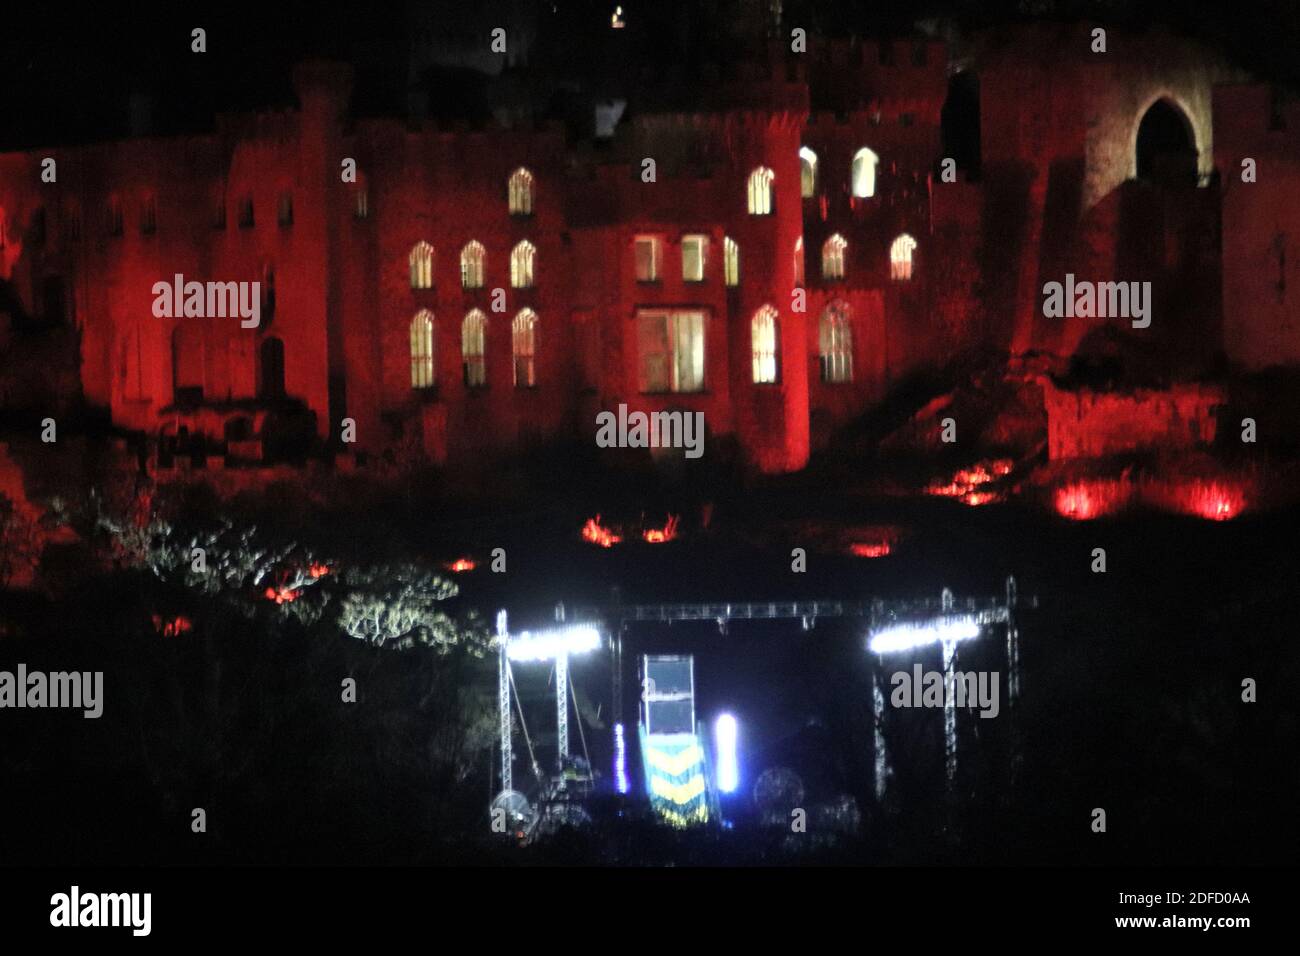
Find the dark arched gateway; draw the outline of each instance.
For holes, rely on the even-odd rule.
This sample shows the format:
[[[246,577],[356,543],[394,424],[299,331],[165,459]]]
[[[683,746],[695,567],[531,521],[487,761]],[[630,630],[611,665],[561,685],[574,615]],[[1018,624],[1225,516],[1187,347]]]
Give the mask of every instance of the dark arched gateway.
[[[1136,139],[1137,178],[1168,185],[1195,185],[1197,181],[1197,151],[1193,129],[1185,114],[1169,100],[1161,99],[1153,103],[1141,120]]]

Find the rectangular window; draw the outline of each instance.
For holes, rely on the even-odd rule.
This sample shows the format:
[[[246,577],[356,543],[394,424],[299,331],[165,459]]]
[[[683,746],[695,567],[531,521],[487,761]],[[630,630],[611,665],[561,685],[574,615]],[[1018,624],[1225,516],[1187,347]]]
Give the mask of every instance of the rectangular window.
[[[143,201],[141,211],[140,230],[143,235],[153,235],[156,231],[156,202],[151,196]]]
[[[682,277],[684,282],[700,282],[704,281],[705,260],[708,240],[706,236],[700,235],[687,235],[682,238]]]
[[[701,311],[671,311],[645,310],[638,313],[640,391],[644,393],[665,392],[698,392],[704,389],[706,315]]]
[[[239,219],[239,228],[252,228],[254,225],[254,208],[251,196],[242,200],[240,204]]]
[[[724,239],[724,281],[726,286],[735,287],[739,285],[740,266],[738,245],[729,237]]]
[[[293,225],[293,206],[292,195],[288,193],[282,193],[278,202],[278,211],[277,215],[279,227],[287,227]]]
[[[638,236],[635,241],[635,252],[636,278],[638,282],[654,282],[659,280],[659,267],[660,257],[658,237],[650,236]]]

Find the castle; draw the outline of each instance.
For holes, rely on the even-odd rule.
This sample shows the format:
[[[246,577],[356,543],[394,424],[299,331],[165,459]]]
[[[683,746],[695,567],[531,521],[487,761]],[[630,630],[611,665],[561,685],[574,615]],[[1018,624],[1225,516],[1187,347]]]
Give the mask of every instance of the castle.
[[[836,429],[876,405],[907,376],[974,352],[1071,358],[1117,347],[1165,385],[1233,370],[1300,365],[1300,254],[1287,248],[1300,218],[1300,105],[1285,102],[1189,40],[1111,31],[1102,54],[1088,25],[999,28],[955,46],[935,38],[900,41],[775,41],[768,55],[686,77],[644,79],[645,95],[609,135],[576,142],[561,125],[518,122],[481,127],[350,116],[350,68],[316,60],[295,68],[296,110],[220,117],[212,133],[0,154],[0,351],[11,348],[21,326],[75,330],[81,394],[123,428],[247,447],[285,407],[303,409],[317,437],[375,454],[403,446],[436,463],[515,451],[537,442],[593,436],[601,410],[703,412],[710,439],[731,440],[758,470],[797,471]],[[1069,274],[1092,281],[1151,282],[1151,326],[1043,316],[1042,287]],[[154,285],[178,274],[203,282],[259,282],[261,321],[254,329],[231,317],[154,317]],[[965,123],[979,145],[955,148],[950,131]]]

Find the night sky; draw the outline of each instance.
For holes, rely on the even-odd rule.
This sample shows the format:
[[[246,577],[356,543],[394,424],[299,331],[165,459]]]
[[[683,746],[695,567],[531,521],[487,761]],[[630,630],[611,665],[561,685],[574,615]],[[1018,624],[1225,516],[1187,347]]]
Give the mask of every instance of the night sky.
[[[739,26],[735,10],[755,6],[747,0],[655,0],[653,4],[624,3],[628,27],[618,56],[607,56],[611,3],[604,0],[492,0],[482,3],[341,4],[292,2],[269,4],[236,0],[225,3],[83,6],[39,5],[6,20],[0,43],[0,150],[90,142],[127,136],[131,95],[143,94],[153,101],[152,130],[162,134],[211,130],[215,113],[293,105],[289,67],[305,57],[322,56],[350,60],[357,70],[355,105],[359,115],[401,115],[405,108],[411,46],[422,33],[468,47],[499,23],[530,33],[530,67],[568,76],[590,86],[628,73],[627,52],[650,65],[726,60],[762,36]],[[819,35],[905,35],[945,17],[964,30],[1027,19],[1091,19],[1132,26],[1162,24],[1221,46],[1231,58],[1262,77],[1300,85],[1300,5],[1284,0],[1218,5],[1189,4],[1176,0],[1074,0],[942,0],[909,4],[854,0],[787,0],[783,10],[786,29],[798,24]],[[201,55],[190,52],[190,31],[198,25],[207,29],[208,51]],[[430,109],[442,114],[456,105],[435,102]]]

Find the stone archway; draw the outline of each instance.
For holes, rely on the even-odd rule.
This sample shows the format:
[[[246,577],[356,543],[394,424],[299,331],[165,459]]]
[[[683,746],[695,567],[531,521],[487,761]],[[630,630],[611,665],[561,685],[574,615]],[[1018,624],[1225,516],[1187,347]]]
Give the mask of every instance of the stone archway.
[[[1159,97],[1151,103],[1141,116],[1135,132],[1133,145],[1134,169],[1137,178],[1162,185],[1196,185],[1198,181],[1199,150],[1197,145],[1195,129],[1186,112],[1170,97]]]

